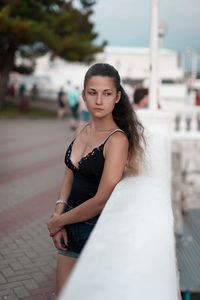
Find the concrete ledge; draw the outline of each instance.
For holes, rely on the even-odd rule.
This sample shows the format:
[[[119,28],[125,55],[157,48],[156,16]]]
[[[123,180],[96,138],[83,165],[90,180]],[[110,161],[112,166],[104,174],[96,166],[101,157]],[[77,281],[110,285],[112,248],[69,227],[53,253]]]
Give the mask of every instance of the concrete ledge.
[[[77,300],[81,299],[94,300],[106,300],[137,299],[144,300],[148,299],[161,300],[177,300],[177,288],[175,251],[173,233],[173,220],[169,194],[166,190],[166,186],[154,179],[150,178],[125,178],[115,189],[89,241],[84,250],[77,266],[71,278],[70,283],[59,300],[70,299]]]

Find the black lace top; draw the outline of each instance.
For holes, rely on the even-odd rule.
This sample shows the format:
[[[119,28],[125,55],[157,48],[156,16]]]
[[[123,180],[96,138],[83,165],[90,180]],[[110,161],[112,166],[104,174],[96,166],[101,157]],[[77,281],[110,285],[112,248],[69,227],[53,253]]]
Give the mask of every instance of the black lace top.
[[[99,184],[102,174],[104,166],[104,162],[105,160],[103,154],[103,149],[106,142],[111,135],[118,131],[124,132],[120,129],[117,129],[110,133],[110,134],[102,144],[98,147],[96,147],[90,152],[80,160],[76,167],[71,160],[71,156],[72,148],[74,141],[73,139],[66,152],[65,159],[65,165],[73,171],[73,180],[71,192],[68,199],[68,204],[73,207],[75,207],[79,205],[85,201],[95,196],[98,189]]]

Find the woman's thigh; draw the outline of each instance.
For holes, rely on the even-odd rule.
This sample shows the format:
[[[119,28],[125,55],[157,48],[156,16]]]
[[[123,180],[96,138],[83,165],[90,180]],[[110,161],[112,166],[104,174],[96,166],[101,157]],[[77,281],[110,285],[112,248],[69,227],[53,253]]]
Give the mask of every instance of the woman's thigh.
[[[58,254],[57,261],[56,281],[56,294],[58,295],[63,287],[67,282],[75,264],[77,260],[76,258],[66,256]]]

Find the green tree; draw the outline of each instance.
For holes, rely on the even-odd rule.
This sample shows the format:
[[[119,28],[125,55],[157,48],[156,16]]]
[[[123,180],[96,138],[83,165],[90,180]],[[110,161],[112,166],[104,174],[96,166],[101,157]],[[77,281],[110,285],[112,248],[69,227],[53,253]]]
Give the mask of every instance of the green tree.
[[[49,51],[54,55],[58,56],[70,61],[91,61],[94,54],[102,50],[105,42],[98,46],[94,44],[97,34],[94,30],[94,25],[90,18],[93,12],[93,6],[96,1],[88,0],[71,1],[63,0],[8,0],[0,0],[0,107],[3,102],[10,71],[16,68],[15,63],[17,54],[28,59],[32,59]]]

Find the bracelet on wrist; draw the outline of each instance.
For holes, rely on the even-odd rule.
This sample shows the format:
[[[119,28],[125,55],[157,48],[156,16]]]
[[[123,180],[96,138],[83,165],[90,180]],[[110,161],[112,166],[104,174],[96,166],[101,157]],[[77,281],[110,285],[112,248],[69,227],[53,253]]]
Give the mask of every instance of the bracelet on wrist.
[[[56,202],[56,206],[58,204],[63,204],[67,205],[67,201],[60,199],[59,198]]]

